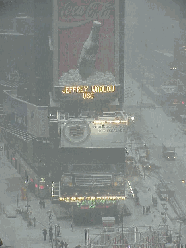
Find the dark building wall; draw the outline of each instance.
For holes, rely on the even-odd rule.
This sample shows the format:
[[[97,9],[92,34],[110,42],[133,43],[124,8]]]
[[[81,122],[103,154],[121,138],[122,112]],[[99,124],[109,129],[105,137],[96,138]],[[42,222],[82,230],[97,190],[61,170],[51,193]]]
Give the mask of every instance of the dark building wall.
[[[125,0],[120,0],[119,3],[119,82],[121,86],[121,92],[120,103],[123,104],[124,100],[124,94],[122,94],[122,92],[124,93],[124,33],[125,15]]]
[[[52,36],[52,1],[31,0],[31,1],[16,0],[11,2],[3,1],[1,10],[2,14],[0,17],[0,30],[11,30],[16,29],[19,34],[13,35],[0,35],[1,49],[1,54],[3,54],[3,61],[1,58],[0,63],[1,72],[0,79],[7,80],[7,75],[10,71],[15,70],[19,71],[22,82],[29,82],[29,99],[34,103],[42,105],[45,105],[49,103],[48,91],[51,90],[52,78],[52,52],[49,47],[49,40],[48,36]],[[39,102],[38,99],[42,99]],[[29,34],[31,33],[35,36]]]
[[[34,86],[35,90],[36,99],[42,99],[36,103],[43,105],[49,104],[49,91],[51,91],[52,81],[52,51],[50,50],[49,43],[49,36],[51,36],[52,32],[52,1],[46,0],[48,1],[41,1],[35,0],[34,3],[34,38],[35,60],[35,77],[36,77]]]
[[[6,34],[6,30],[5,32],[4,30],[0,36],[0,41],[1,45],[0,50],[1,55],[0,64],[0,79],[8,81],[9,79],[8,75],[13,72],[16,71],[18,72],[20,77],[20,81],[23,82],[31,81],[31,77],[33,73],[33,63],[32,59],[33,49],[33,35],[29,35],[15,34],[13,36],[9,30],[9,34]]]

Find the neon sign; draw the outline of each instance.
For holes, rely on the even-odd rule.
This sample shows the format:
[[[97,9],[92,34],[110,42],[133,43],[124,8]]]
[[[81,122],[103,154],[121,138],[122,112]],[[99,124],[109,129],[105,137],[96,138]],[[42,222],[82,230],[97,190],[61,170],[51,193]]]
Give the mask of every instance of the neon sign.
[[[79,93],[83,93],[82,94],[83,99],[93,99],[95,93],[108,93],[115,92],[115,86],[113,85],[94,85],[92,86],[65,86],[63,90],[62,91],[63,94]]]

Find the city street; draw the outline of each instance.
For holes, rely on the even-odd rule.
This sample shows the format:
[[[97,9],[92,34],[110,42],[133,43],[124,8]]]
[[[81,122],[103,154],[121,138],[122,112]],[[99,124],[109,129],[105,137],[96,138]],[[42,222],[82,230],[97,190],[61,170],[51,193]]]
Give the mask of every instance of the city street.
[[[52,247],[52,243],[49,243],[49,237],[47,233],[47,239],[45,242],[43,236],[42,231],[45,227],[48,233],[49,224],[48,211],[51,210],[52,212],[52,226],[54,227],[55,224],[59,224],[61,228],[61,237],[59,237],[59,240],[63,240],[68,243],[68,248],[73,248],[78,244],[84,245],[84,229],[88,227],[74,227],[72,233],[71,224],[71,220],[63,220],[57,221],[55,216],[53,212],[53,205],[50,200],[45,200],[46,205],[45,209],[40,209],[39,204],[39,199],[35,198],[34,194],[29,193],[28,196],[29,201],[28,203],[30,206],[29,210],[31,214],[31,219],[35,217],[36,219],[36,227],[27,227],[27,222],[22,219],[21,215],[17,214],[16,218],[8,218],[3,212],[13,213],[17,207],[17,194],[19,194],[19,199],[18,206],[23,209],[26,210],[27,201],[22,201],[20,195],[20,190],[24,183],[20,176],[8,161],[4,156],[0,161],[0,185],[1,189],[0,194],[0,204],[1,208],[0,219],[0,227],[1,237],[5,245],[10,246],[16,248],[42,248]],[[98,235],[102,229],[101,226],[97,226],[90,228],[90,239],[95,238],[96,234]],[[6,226],[6,229],[3,227]]]
[[[144,141],[150,149],[150,157],[151,161],[161,166],[160,173],[164,180],[164,181],[168,183],[169,188],[175,190],[175,194],[185,214],[186,212],[186,200],[185,195],[186,185],[180,181],[186,179],[186,170],[185,166],[186,158],[186,138],[180,130],[180,124],[176,122],[172,122],[171,118],[166,116],[164,112],[160,107],[156,105],[156,109],[148,109],[142,108],[140,117],[140,108],[133,108],[133,114],[137,116],[135,123],[135,129],[141,133]],[[137,102],[149,103],[153,103],[151,99],[143,92],[141,92],[139,85],[136,81],[130,78],[125,74],[125,87],[131,87],[134,92],[134,96],[131,98],[125,100],[125,105],[127,110],[127,106],[131,105]],[[175,147],[177,155],[175,161],[168,161],[163,158],[161,149],[162,147],[162,143]]]
[[[185,189],[185,185],[180,181],[186,177],[184,162],[184,153],[182,154],[185,150],[184,139],[176,123],[172,123],[168,117],[165,114],[162,109],[156,106],[156,109],[145,109],[137,107],[142,100],[145,103],[153,103],[152,100],[147,97],[145,93],[140,91],[139,86],[135,81],[126,77],[126,87],[128,87],[128,93],[126,94],[126,110],[137,117],[134,125],[136,130],[142,133],[144,142],[149,146],[151,153],[151,161],[153,161],[161,167],[160,173],[166,182],[175,189],[176,195],[183,207],[185,203],[184,195]],[[17,200],[17,195],[20,191],[21,187],[24,183],[19,175],[5,157],[2,157],[0,165],[0,171],[1,179],[0,183],[1,189],[1,211],[1,228],[2,238],[5,244],[16,248],[25,247],[31,248],[52,247],[52,244],[49,243],[48,234],[46,243],[43,240],[42,230],[49,227],[48,210],[52,210],[53,206],[49,200],[46,200],[46,209],[39,209],[39,200],[35,198],[33,194],[28,195],[31,217],[36,217],[36,227],[27,227],[27,223],[18,214],[16,218],[7,218],[5,214],[3,214],[3,206],[5,210],[11,206],[16,209]],[[163,211],[160,200],[157,209],[153,208],[149,215],[142,216],[142,210],[140,207],[136,210],[134,202],[129,199],[125,202],[131,210],[132,215],[124,218],[125,226],[128,226],[128,223],[132,223],[137,226],[143,224],[157,226],[162,223],[160,212]],[[72,248],[79,244],[84,245],[84,229],[87,227],[74,227],[73,233],[70,226],[72,220],[65,220],[57,221],[53,213],[52,225],[59,224],[61,228],[61,237],[58,239],[62,239],[68,243],[70,248]],[[175,145],[178,158],[173,162],[168,162],[162,158],[161,149],[161,144],[168,140],[173,145]],[[151,188],[151,194],[153,194],[153,188],[155,183],[157,183],[157,179],[152,177],[150,178],[146,178],[141,188],[142,192],[145,187]],[[102,228],[101,226],[90,227],[90,238],[92,239],[101,232]],[[21,201],[19,196],[19,206],[24,209],[26,209],[26,201]],[[127,110],[127,106],[131,106],[133,104],[133,108]],[[5,224],[9,228],[2,228]],[[169,208],[169,214],[173,211]],[[176,216],[172,212],[171,216]],[[169,219],[168,221],[169,225],[171,226]],[[185,232],[183,227],[183,236]]]
[[[49,242],[49,238],[47,234],[47,241],[43,241],[43,236],[42,231],[45,227],[48,231],[49,224],[49,220],[47,212],[54,209],[54,205],[51,204],[50,200],[45,200],[46,205],[46,209],[40,209],[39,204],[39,200],[31,193],[28,194],[28,203],[30,206],[29,210],[31,214],[31,218],[36,217],[36,227],[28,227],[26,221],[19,215],[15,218],[9,218],[2,212],[13,212],[17,207],[17,195],[19,192],[19,199],[18,206],[21,208],[26,210],[26,206],[27,202],[20,199],[20,189],[24,184],[20,176],[4,156],[1,160],[0,168],[1,182],[0,180],[1,192],[0,198],[1,199],[1,228],[0,226],[1,237],[5,245],[11,246],[15,248],[30,248],[53,247]],[[132,214],[131,216],[124,217],[124,226],[127,227],[132,222],[134,226],[151,225],[156,229],[161,224],[163,224],[161,215],[160,213],[164,210],[159,199],[158,200],[158,207],[151,207],[151,213],[147,215],[142,215],[142,206],[136,206],[133,200],[129,198],[125,202]],[[53,212],[52,225],[59,224],[61,228],[61,235],[60,240],[63,240],[69,244],[68,248],[74,248],[77,244],[84,245],[84,229],[88,227],[80,226],[82,227],[73,226],[73,233],[71,227],[71,220],[63,220],[57,221]],[[134,178],[133,185],[136,186],[145,193],[147,186],[151,190],[150,197],[154,192],[154,185],[158,179],[147,177],[144,181],[139,178]],[[90,240],[94,239],[99,235],[102,230],[102,226],[89,227],[90,233]],[[173,212],[169,206],[169,212],[171,216],[175,216]],[[171,222],[167,218],[167,222],[171,227]],[[2,227],[4,226],[8,227],[5,229]],[[124,202],[121,202],[121,207]]]

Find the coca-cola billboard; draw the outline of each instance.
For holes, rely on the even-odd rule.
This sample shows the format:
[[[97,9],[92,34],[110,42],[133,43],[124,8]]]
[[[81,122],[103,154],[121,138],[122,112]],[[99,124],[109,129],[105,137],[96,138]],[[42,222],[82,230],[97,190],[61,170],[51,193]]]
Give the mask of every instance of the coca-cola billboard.
[[[119,71],[119,1],[113,0],[54,0],[54,27],[53,25],[54,34],[54,84],[57,85],[60,78],[64,73],[68,73],[69,71],[78,69],[78,63],[83,46],[90,34],[94,21],[100,22],[101,26],[99,32],[99,39],[98,43],[99,45],[96,56],[95,65],[96,71],[104,73],[108,72],[114,75],[116,83],[120,83],[118,77]]]

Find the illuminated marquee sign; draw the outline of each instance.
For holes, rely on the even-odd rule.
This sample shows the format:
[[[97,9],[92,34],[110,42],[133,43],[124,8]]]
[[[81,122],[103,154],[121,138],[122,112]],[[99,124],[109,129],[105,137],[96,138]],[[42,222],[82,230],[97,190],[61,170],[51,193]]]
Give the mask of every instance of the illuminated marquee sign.
[[[126,199],[125,196],[118,195],[116,196],[104,196],[90,197],[92,196],[85,197],[81,196],[77,197],[59,197],[60,202],[61,201],[68,202],[78,202],[78,203],[86,199],[89,200],[114,200],[112,201],[119,200],[124,200]],[[53,194],[52,197],[54,196]]]
[[[116,90],[114,85],[95,85],[91,86],[65,86],[63,90],[62,91],[63,94],[79,93],[83,93],[82,94],[83,99],[93,99],[95,93],[106,93],[115,92],[115,90]]]

